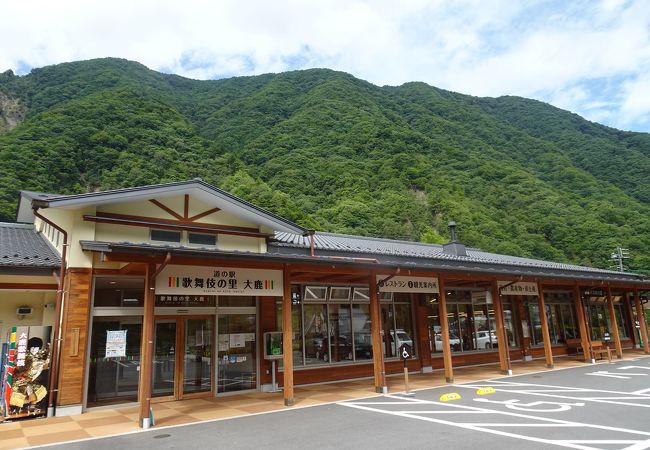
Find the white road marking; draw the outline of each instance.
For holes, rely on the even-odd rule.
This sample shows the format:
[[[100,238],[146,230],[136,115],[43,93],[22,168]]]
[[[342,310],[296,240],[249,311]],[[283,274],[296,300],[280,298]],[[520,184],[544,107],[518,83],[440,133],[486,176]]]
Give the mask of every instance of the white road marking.
[[[645,394],[646,392],[650,393],[650,388],[646,389],[644,389],[637,391],[632,392],[632,394]]]
[[[363,406],[355,402],[339,402],[338,405],[384,414],[409,418],[483,432],[520,439],[548,444],[581,449],[593,449],[577,441],[569,440],[556,440],[539,438],[525,435],[487,428],[488,426],[501,427],[505,424],[487,424],[465,423],[430,417],[424,417],[420,414],[433,414],[437,411],[422,412],[417,410],[411,411],[392,411],[369,407],[365,401]],[[650,436],[649,432],[640,431],[622,428],[583,423],[554,419],[504,411],[499,411],[469,406],[416,399],[411,399],[411,403],[419,405],[428,404],[443,408],[447,411],[457,409],[466,412],[474,412],[489,413],[495,415],[502,415],[535,420],[533,424],[520,424],[521,427],[529,426],[536,427],[545,426],[575,427],[592,428],[636,435]],[[637,445],[647,442],[636,440],[623,440],[614,442]],[[385,395],[386,398],[397,398],[390,395]],[[589,442],[597,443],[602,441],[593,440]],[[606,443],[615,441],[608,440],[601,442]],[[403,403],[401,397],[399,403]],[[637,447],[641,449],[646,447]]]
[[[648,374],[644,373],[625,373],[625,376],[614,373],[613,373],[606,371],[599,371],[595,372],[587,373],[585,375],[601,376],[622,379],[632,379],[629,377],[634,376],[648,376]]]
[[[560,389],[567,389],[568,391],[583,392],[592,392],[607,393],[627,395],[630,394],[639,395],[643,393],[638,391],[634,392],[615,391],[599,389],[577,388],[572,388],[553,385],[548,385],[529,383],[523,383],[508,381],[488,380],[485,384],[491,384],[498,383],[503,385],[518,386],[523,386],[546,387]],[[650,394],[646,397],[650,400]],[[465,385],[454,385],[459,387]]]
[[[474,398],[473,400],[477,402],[500,404],[504,405],[506,408],[516,410],[534,412],[561,412],[570,410],[574,406],[584,406],[586,403],[570,403],[550,402],[538,401],[527,403],[519,403],[519,399],[514,399],[502,401],[492,400],[484,398]],[[542,405],[555,405],[550,408],[535,408]]]
[[[620,367],[616,368],[619,370],[638,369],[643,369],[650,370],[650,367],[644,366],[625,366],[624,367]]]
[[[650,448],[650,440],[645,440],[647,441],[643,441],[635,443],[635,444],[625,448],[624,450],[642,450]]]
[[[524,389],[508,389],[509,384],[503,382],[496,392],[506,392],[516,394],[534,395],[537,396],[561,399],[583,401],[588,401],[598,403],[602,403],[626,406],[632,406],[646,408],[650,408],[650,395],[646,396],[640,396],[641,393],[625,393],[610,391],[601,391],[590,389],[582,389],[578,391],[574,390],[567,390],[568,393],[587,393],[591,392],[596,393],[610,392],[618,394],[629,394],[624,397],[599,397],[585,396],[585,397],[566,395],[548,394],[544,392],[558,392],[557,389],[547,391],[536,389],[532,390]],[[475,389],[476,385],[454,385],[455,388],[462,388]],[[630,400],[648,400],[648,403],[638,403],[627,401],[614,401],[623,399]],[[516,387],[524,388],[527,385],[520,383],[511,383]],[[634,398],[628,395],[635,394]],[[540,386],[538,385],[530,385],[533,386]]]

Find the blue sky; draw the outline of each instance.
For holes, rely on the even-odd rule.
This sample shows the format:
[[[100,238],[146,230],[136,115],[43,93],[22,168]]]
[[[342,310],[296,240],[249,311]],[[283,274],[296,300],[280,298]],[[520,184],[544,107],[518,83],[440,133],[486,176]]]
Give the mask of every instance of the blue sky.
[[[498,0],[304,1],[134,0],[41,2],[0,0],[0,71],[11,69],[22,75],[32,67],[107,56],[120,57],[138,61],[153,69],[199,79],[211,79],[319,67],[341,70],[378,85],[398,85],[411,81],[422,81],[441,88],[477,96],[517,95],[541,100],[579,114],[587,119],[625,130],[650,132],[650,0],[535,1]]]

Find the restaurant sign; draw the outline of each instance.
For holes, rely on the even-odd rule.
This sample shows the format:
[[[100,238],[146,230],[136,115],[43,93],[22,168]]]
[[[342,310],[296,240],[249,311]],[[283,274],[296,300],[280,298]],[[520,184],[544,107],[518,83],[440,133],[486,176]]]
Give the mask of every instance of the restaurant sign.
[[[514,295],[531,296],[535,296],[539,295],[538,288],[538,284],[534,282],[517,282],[513,283],[508,281],[498,281],[499,290],[502,295]]]
[[[283,296],[283,274],[281,270],[267,270],[219,267],[172,265],[167,265],[157,277],[155,289],[157,295],[186,295],[190,296],[211,295],[254,296]]]
[[[438,279],[431,277],[421,277],[399,276],[390,277],[389,275],[377,275],[377,281],[379,292],[401,292],[424,293],[439,293]]]

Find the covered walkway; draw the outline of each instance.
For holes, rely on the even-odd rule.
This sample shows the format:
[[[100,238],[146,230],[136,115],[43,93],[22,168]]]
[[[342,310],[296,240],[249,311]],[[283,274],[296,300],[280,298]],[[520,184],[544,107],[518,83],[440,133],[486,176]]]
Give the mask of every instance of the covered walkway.
[[[28,421],[19,421],[0,424],[0,449],[11,449],[144,431],[138,425],[139,407],[135,404],[131,406],[92,409],[81,415],[53,417]],[[247,392],[238,395],[153,403],[155,419],[154,433],[164,427],[205,421],[225,419],[255,414],[286,410],[282,393]],[[366,379],[332,383],[296,386],[294,390],[295,404],[292,409],[319,405],[380,395],[376,393],[373,385]],[[514,375],[520,375],[579,366],[587,363],[572,356],[555,358],[554,369],[548,369],[544,358],[526,362],[517,361],[512,364]],[[499,368],[499,363],[455,368],[455,383],[466,383],[495,378]],[[447,385],[440,371],[424,374],[410,374],[409,378],[411,391]],[[391,394],[405,390],[403,376],[388,376],[387,381]],[[625,350],[623,359],[630,359],[645,355],[643,349]],[[607,360],[600,360],[596,364],[608,364]]]

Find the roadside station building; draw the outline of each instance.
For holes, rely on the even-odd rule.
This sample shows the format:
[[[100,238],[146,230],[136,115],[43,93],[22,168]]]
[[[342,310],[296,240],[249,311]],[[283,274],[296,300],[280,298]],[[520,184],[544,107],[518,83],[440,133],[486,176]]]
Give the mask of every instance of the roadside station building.
[[[263,355],[277,357],[277,380],[283,388],[285,404],[293,404],[293,385],[369,377],[379,393],[386,390],[386,375],[403,371],[397,350],[404,344],[411,345],[414,356],[407,361],[408,369],[445,377],[451,383],[455,366],[497,362],[502,372],[511,374],[510,361],[543,357],[551,368],[555,357],[579,351],[586,362],[594,358],[593,346],[609,336],[615,353],[621,358],[623,348],[641,347],[649,354],[647,327],[642,310],[642,298],[650,289],[650,278],[632,274],[490,253],[464,246],[456,237],[453,225],[450,244],[436,245],[310,231],[197,179],[189,181],[74,195],[56,195],[22,191],[16,223],[0,224],[0,341],[6,341],[11,326],[48,325],[52,328],[49,411],[61,416],[108,404],[140,402],[143,427],[148,425],[150,402],[227,394],[248,389],[271,390],[275,363]],[[279,347],[265,349],[264,336],[269,331],[284,339]]]

